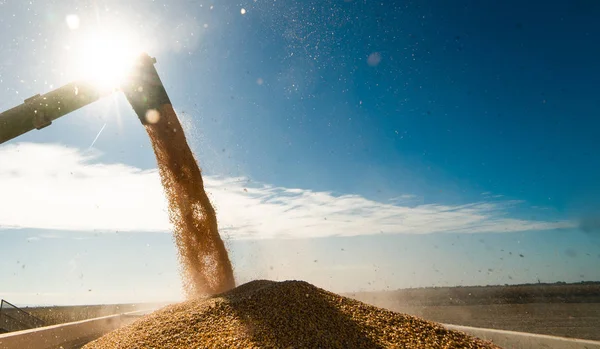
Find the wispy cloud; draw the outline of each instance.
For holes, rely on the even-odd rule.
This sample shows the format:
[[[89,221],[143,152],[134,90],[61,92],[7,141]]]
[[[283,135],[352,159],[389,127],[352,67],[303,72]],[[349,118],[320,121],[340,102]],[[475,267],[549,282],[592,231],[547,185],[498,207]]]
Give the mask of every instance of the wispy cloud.
[[[303,189],[277,187],[264,184],[249,185],[246,178],[208,177],[204,178],[207,190],[217,210],[221,229],[234,239],[297,238],[367,235],[385,233],[423,234],[445,232],[475,233],[543,230],[573,227],[575,223],[567,221],[550,222],[510,218],[508,210],[521,202],[515,201],[477,202],[463,205],[425,204],[409,207],[394,203],[381,203],[356,195],[336,195],[330,192],[320,192]],[[86,231],[170,231],[165,202],[157,170],[143,170],[123,164],[101,163],[99,155],[59,145],[22,143],[0,147],[0,228],[29,228]],[[411,199],[410,194],[400,198]]]
[[[395,197],[389,199],[390,202],[397,202],[408,201],[413,200],[418,198],[418,196],[411,194],[405,194]]]
[[[490,191],[486,192],[482,192],[481,195],[486,199],[498,199],[504,197],[504,195],[498,194],[493,195],[492,192],[488,192]]]

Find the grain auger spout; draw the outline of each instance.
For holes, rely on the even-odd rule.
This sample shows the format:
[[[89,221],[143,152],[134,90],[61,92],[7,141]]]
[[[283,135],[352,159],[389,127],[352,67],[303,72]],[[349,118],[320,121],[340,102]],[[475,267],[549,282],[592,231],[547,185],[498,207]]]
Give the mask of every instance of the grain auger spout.
[[[151,57],[146,54],[142,54],[138,59],[134,68],[129,77],[121,87],[127,99],[133,108],[138,117],[143,124],[154,123],[153,119],[148,113],[152,111],[158,111],[171,104],[170,100],[154,66],[156,59]]]
[[[103,89],[88,81],[83,80],[67,84],[43,95],[38,94],[27,99],[21,104],[0,114],[0,144],[8,141],[35,129],[39,130],[51,125],[54,120],[94,102],[103,97],[119,89]],[[125,94],[129,102],[143,124],[148,124],[147,111],[152,110],[160,110],[164,105],[171,104],[169,98],[154,66],[155,59],[146,54],[142,54],[138,58],[133,68],[120,87]]]

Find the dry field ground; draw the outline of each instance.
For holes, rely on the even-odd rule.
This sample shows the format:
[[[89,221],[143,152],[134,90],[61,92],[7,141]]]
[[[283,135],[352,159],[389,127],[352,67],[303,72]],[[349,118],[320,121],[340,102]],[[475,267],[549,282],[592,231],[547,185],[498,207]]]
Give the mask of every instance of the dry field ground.
[[[437,322],[477,327],[481,327],[552,335],[566,337],[596,340],[600,340],[600,303],[584,303],[548,304],[536,303],[532,304],[510,304],[488,305],[454,306],[412,306],[398,307],[392,310],[406,313]]]
[[[117,304],[115,305],[93,305],[71,306],[28,307],[21,309],[39,318],[44,321],[47,325],[51,325],[88,319],[104,316],[117,314],[151,308],[156,305],[150,304]]]

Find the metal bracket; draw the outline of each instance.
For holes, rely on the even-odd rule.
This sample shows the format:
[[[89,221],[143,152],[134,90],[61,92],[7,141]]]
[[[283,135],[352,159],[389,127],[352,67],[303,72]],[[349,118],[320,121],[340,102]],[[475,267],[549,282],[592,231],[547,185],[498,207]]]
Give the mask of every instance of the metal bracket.
[[[33,125],[37,130],[39,130],[48,126],[52,124],[52,120],[46,117],[44,112],[42,111],[35,110],[34,112]]]

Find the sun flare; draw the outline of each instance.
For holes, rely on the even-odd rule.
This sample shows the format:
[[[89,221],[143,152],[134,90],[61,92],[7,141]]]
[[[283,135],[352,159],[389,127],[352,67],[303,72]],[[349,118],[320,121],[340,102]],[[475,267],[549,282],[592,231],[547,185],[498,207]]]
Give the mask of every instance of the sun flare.
[[[77,75],[84,79],[91,81],[100,88],[109,89],[118,88],[127,77],[136,59],[143,51],[139,46],[133,35],[129,35],[122,31],[97,30],[82,35],[77,48],[78,53],[76,59],[77,71]]]

